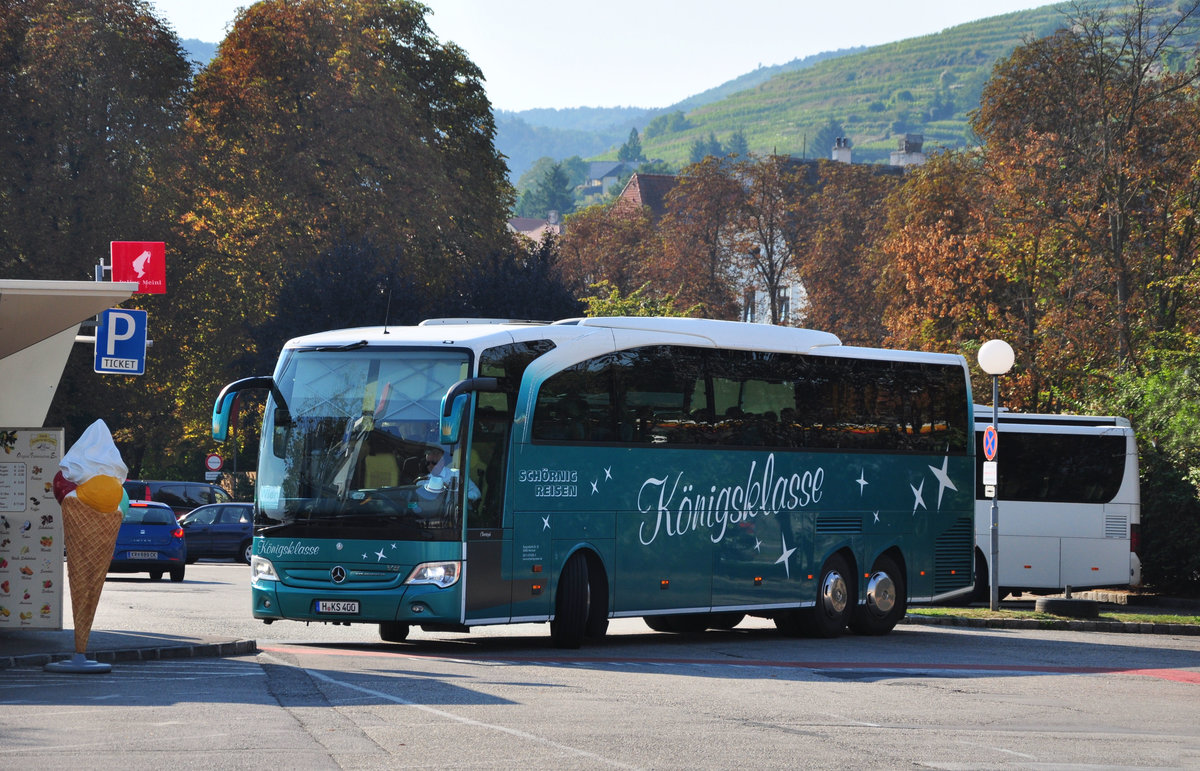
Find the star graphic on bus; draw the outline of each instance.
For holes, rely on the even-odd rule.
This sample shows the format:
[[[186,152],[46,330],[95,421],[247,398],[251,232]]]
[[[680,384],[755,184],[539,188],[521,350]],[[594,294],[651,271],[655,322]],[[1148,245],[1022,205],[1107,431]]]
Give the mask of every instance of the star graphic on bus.
[[[591,483],[592,493],[593,495],[598,494],[598,480],[593,480]]]
[[[761,547],[762,543],[761,540],[756,537],[755,540],[754,550],[757,552],[761,552]]]
[[[913,510],[913,514],[915,515],[917,508],[927,509],[927,508],[923,500],[923,494],[924,478],[922,477],[920,485],[915,487],[910,484],[910,487],[914,494],[915,498]]]
[[[938,499],[938,508],[940,511],[944,490],[948,488],[957,492],[957,488],[948,476],[948,456],[946,456],[940,469],[933,466],[927,466],[931,471],[939,482]]]
[[[860,468],[860,477],[855,481],[859,484],[860,490],[860,497],[862,496],[865,488],[869,483],[865,478],[865,470]]]
[[[788,578],[790,579],[790,567],[789,562],[790,556],[796,551],[795,547],[789,549],[786,544],[786,536],[781,534],[781,538],[783,551],[780,557],[775,562],[775,564],[783,563],[785,567],[785,571]]]
[[[543,530],[551,529],[550,528],[549,514],[543,517]]]
[[[611,467],[606,467],[604,470],[605,477],[605,481],[612,481]]]
[[[374,553],[378,557],[377,561],[381,561],[387,557],[382,547],[378,552]]]
[[[873,512],[874,520],[875,524],[880,522],[880,514],[878,510],[877,510]]]

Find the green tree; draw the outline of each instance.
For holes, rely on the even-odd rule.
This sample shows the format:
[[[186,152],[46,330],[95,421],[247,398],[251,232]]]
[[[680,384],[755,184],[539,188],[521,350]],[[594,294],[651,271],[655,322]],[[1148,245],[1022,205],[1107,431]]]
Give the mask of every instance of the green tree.
[[[807,157],[819,159],[830,159],[837,139],[846,136],[845,130],[841,123],[831,118],[823,124],[812,137],[808,145]]]
[[[644,138],[649,139],[670,133],[675,133],[686,130],[690,125],[682,111],[673,111],[673,112],[659,115],[649,121],[644,131]]]
[[[111,240],[165,240],[165,221],[155,197],[164,159],[183,116],[183,104],[191,72],[177,37],[150,13],[147,3],[128,0],[15,0],[0,4],[0,194],[0,272],[7,278],[89,280],[99,259],[108,255]]]
[[[727,156],[734,156],[743,157],[749,154],[749,144],[744,134],[741,129],[737,129],[733,133],[724,147],[724,154]]]
[[[689,163],[694,164],[701,163],[707,156],[720,157],[724,154],[720,143],[716,138],[714,133],[710,131],[707,138],[698,138],[689,146]]]
[[[555,162],[544,174],[535,190],[534,201],[536,210],[540,212],[537,216],[548,217],[551,212],[557,212],[560,216],[568,213],[574,208],[574,197],[571,184],[566,171],[561,164]]]
[[[589,289],[594,293],[583,298],[586,306],[586,317],[638,316],[642,317],[663,316],[690,316],[692,312],[676,310],[672,295],[656,295],[648,292],[649,284],[644,284],[626,295],[605,279],[592,285]]]
[[[425,22],[426,7],[401,0],[263,0],[241,11],[215,58],[197,77],[187,126],[186,165],[177,182],[195,192],[181,220],[190,244],[182,266],[197,290],[178,304],[179,380],[175,385],[196,434],[204,432],[206,405],[221,382],[243,373],[257,348],[273,352],[283,340],[256,332],[278,314],[279,277],[306,270],[313,259],[343,243],[367,242],[397,258],[392,270],[434,294],[451,285],[492,249],[510,244],[505,221],[513,199],[504,164],[492,145],[495,128],[479,70],[456,45],[439,42]]]
[[[644,160],[644,156],[640,139],[636,128],[632,128],[628,138],[618,151],[617,160],[624,162],[636,162]]]
[[[178,240],[172,237],[168,214],[170,153],[183,113],[191,71],[176,35],[153,15],[146,3],[129,0],[14,0],[0,4],[0,201],[0,275],[9,278],[49,280],[91,280],[96,262],[108,256],[111,240],[159,240],[168,242],[168,260],[175,258]],[[136,306],[150,313],[152,339],[159,344],[149,352],[148,375],[141,377],[97,376],[89,347],[76,346],[68,360],[47,419],[49,425],[65,426],[69,443],[97,418],[106,420],[129,468],[138,472],[149,447],[163,448],[178,437],[173,397],[163,375],[162,355],[174,342],[158,323],[184,286],[169,278],[171,296],[139,296]]]

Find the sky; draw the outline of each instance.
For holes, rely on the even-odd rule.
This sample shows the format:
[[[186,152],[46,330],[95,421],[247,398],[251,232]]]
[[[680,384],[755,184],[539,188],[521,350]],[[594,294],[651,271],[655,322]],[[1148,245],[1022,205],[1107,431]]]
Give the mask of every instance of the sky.
[[[684,0],[422,0],[433,11],[426,21],[439,40],[457,43],[483,72],[487,92],[494,109],[517,111],[536,108],[603,107],[665,107],[754,70],[814,54],[857,46],[870,46],[934,33],[958,24],[1000,14],[1052,4],[1042,0]],[[218,44],[239,8],[251,4],[246,0],[149,0],[158,15],[180,36]]]

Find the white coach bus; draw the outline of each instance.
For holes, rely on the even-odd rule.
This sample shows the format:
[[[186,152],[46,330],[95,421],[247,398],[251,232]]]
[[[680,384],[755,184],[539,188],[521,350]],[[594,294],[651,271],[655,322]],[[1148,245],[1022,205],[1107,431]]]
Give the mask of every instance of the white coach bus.
[[[1003,413],[998,414],[997,485],[1000,596],[1025,591],[1041,595],[1097,587],[1125,587],[1141,583],[1141,566],[1138,554],[1141,505],[1136,441],[1129,420],[1120,417]],[[991,499],[986,497],[982,477],[984,429],[992,423],[992,408],[975,406],[977,477],[976,502],[975,601],[989,597]]]

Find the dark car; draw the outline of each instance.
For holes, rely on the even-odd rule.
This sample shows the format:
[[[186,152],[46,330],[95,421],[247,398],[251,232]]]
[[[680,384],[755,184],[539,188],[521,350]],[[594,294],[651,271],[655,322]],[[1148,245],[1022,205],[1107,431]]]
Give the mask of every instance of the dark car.
[[[220,503],[198,507],[178,521],[184,530],[187,546],[187,562],[193,562],[202,557],[223,558],[233,558],[249,564],[253,535],[253,505],[249,503]]]
[[[222,487],[211,483],[157,480],[141,480],[134,479],[125,481],[124,488],[129,500],[143,500],[160,502],[170,506],[178,518],[198,507],[206,504],[231,502],[232,498]]]
[[[184,580],[187,551],[183,530],[170,507],[165,504],[149,501],[134,500],[130,502],[120,527],[109,572],[120,573],[134,573],[147,572],[152,580],[160,580],[164,573],[169,573],[171,581],[179,582]]]

